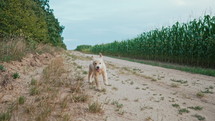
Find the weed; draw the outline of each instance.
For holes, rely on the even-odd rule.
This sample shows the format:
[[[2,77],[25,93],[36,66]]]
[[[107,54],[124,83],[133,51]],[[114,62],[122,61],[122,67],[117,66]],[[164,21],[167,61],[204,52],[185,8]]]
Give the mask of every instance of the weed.
[[[141,89],[138,87],[136,87],[136,89]]]
[[[83,86],[83,82],[79,81],[76,82],[76,83],[72,85],[70,89],[73,94],[75,92],[78,93],[82,91],[81,88]]]
[[[127,101],[129,99],[126,97],[121,100]]]
[[[18,103],[16,102],[14,102],[10,104],[6,112],[0,113],[0,121],[9,121],[11,119],[12,113],[16,108],[17,111],[18,107]]]
[[[130,85],[133,85],[135,83],[132,81],[131,80]]]
[[[63,121],[70,121],[70,117],[69,114],[64,114],[66,115],[63,115],[62,119],[63,117]]]
[[[202,110],[204,108],[199,106],[192,107],[194,106],[190,107],[187,107],[194,110]]]
[[[161,97],[161,100],[164,100],[164,97]]]
[[[140,107],[140,110],[143,111],[146,109],[153,109],[153,107],[147,106],[143,106],[145,107]]]
[[[36,107],[32,105],[27,105],[25,106],[24,107],[24,112],[29,114],[33,114],[31,113],[35,112]]]
[[[199,92],[195,95],[200,98],[204,97],[204,93],[200,92]]]
[[[97,89],[95,88],[97,87],[90,85],[89,89]]]
[[[117,104],[117,106],[116,104],[117,108],[122,108],[123,106],[123,104]]]
[[[111,105],[112,104],[113,105],[118,104],[118,101],[112,101]]]
[[[13,103],[9,105],[8,109],[9,113],[11,113],[15,110],[18,109],[18,103],[17,102],[13,102]]]
[[[41,110],[40,114],[38,114],[37,118],[36,116],[36,121],[46,121],[48,116],[50,115],[52,110],[51,111],[51,107],[43,107],[42,112]]]
[[[115,111],[120,111],[120,109],[118,108],[116,108]]]
[[[179,86],[179,84],[173,83],[171,83],[171,87],[176,88],[180,87]]]
[[[64,109],[68,106],[68,98],[66,96],[60,104],[60,106],[63,110]]]
[[[123,84],[125,84],[125,82],[123,81],[120,82]]]
[[[171,79],[171,81],[183,84],[187,83],[187,81],[181,80],[179,80]]]
[[[134,68],[133,67],[133,71],[142,71],[140,69]]]
[[[89,103],[88,108],[89,112],[94,113],[98,113],[102,112],[102,104],[98,102],[94,102],[90,104]]]
[[[111,104],[116,106],[118,108],[122,108],[123,106],[123,104],[121,104],[117,101],[113,101]]]
[[[5,70],[6,72],[6,68],[2,65],[0,65],[0,70],[4,72]]]
[[[107,99],[107,96],[104,102],[105,105],[106,103],[106,105],[110,103],[111,99]]]
[[[147,121],[153,121],[151,117],[148,117],[144,120]]]
[[[149,85],[147,84],[141,84],[144,86]]]
[[[183,109],[179,109],[179,114],[187,113],[191,112],[185,108],[181,108]]]
[[[0,121],[9,121],[11,117],[11,114],[8,112],[4,112],[6,113],[0,113]]]
[[[40,93],[38,89],[36,88],[38,87],[32,87],[30,90],[30,94],[31,96],[38,95]]]
[[[30,83],[30,85],[36,85],[37,84],[37,80],[33,79],[32,79]]]
[[[140,99],[135,99],[134,102],[138,102],[139,100]]]
[[[198,114],[196,114],[192,116],[195,117],[199,120],[201,121],[206,119],[205,118],[205,117],[202,116]]]
[[[88,72],[87,71],[83,71],[83,74],[88,74]]]
[[[26,99],[24,96],[20,96],[18,99],[18,103],[20,104],[24,104]]]
[[[77,66],[78,69],[82,69],[82,66]]]
[[[181,106],[178,104],[172,104],[173,107],[179,108]]]
[[[151,79],[151,81],[157,81],[157,79],[153,79],[155,78]]]
[[[75,102],[84,102],[88,101],[89,97],[88,95],[84,94],[78,94],[80,95],[76,95],[72,96],[72,100]]]
[[[205,91],[201,91],[202,93],[206,93],[213,94],[212,90],[211,92],[207,87]]]
[[[209,89],[214,89],[214,87],[213,86],[209,86]]]
[[[122,110],[117,113],[120,115],[122,115],[126,112]]]
[[[20,78],[20,77],[19,73],[15,72],[17,73],[13,73],[12,78],[13,76],[13,80],[14,79]]]
[[[103,89],[100,91],[105,93],[106,91],[106,89],[105,88],[101,88]]]
[[[114,87],[111,89],[117,91],[119,89],[115,87]]]

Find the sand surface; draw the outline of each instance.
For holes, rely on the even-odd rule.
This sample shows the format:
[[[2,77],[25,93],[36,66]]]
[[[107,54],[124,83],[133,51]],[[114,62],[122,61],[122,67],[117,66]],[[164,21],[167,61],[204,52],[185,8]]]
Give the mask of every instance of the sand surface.
[[[98,100],[100,102],[104,104],[104,112],[103,119],[109,121],[153,121],[199,121],[194,115],[199,115],[203,117],[208,121],[215,121],[215,94],[205,93],[203,97],[198,97],[197,94],[202,91],[206,91],[209,87],[209,91],[214,92],[215,82],[215,77],[206,76],[202,75],[189,73],[176,70],[159,67],[121,60],[108,57],[104,57],[104,60],[107,66],[108,78],[111,86],[105,86],[103,83],[102,78],[100,78],[100,83],[104,89],[102,93],[95,90],[92,86],[87,83],[87,77],[85,82],[86,84],[86,88],[90,94],[94,96],[94,100]],[[88,71],[88,66],[91,60],[84,61],[82,60],[77,60],[76,62],[84,67],[84,71]],[[78,53],[80,52],[71,52],[74,54],[80,56],[87,56],[91,57],[93,55]],[[189,112],[180,114],[178,110],[186,108]],[[195,107],[197,106],[202,107],[202,110],[195,110],[188,107]],[[174,104],[179,105],[179,107],[171,106]],[[89,118],[84,120],[94,120],[87,117]],[[99,117],[98,120],[102,120]]]

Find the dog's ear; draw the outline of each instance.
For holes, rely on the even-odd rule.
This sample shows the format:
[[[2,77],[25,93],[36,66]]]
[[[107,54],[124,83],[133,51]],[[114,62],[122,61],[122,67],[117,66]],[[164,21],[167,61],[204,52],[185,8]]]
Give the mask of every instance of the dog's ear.
[[[103,56],[102,53],[99,53],[100,58],[104,57]]]

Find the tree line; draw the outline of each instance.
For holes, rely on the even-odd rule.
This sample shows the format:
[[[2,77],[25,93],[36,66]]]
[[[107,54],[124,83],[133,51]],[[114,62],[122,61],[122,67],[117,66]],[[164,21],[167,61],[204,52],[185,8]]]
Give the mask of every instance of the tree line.
[[[62,33],[65,26],[61,26],[57,18],[56,19],[53,13],[53,9],[50,8],[49,4],[49,0],[0,0],[0,41],[3,41],[8,39],[6,38],[20,37],[24,37],[29,44],[35,43],[36,44],[38,43],[49,44],[67,49],[63,41]]]

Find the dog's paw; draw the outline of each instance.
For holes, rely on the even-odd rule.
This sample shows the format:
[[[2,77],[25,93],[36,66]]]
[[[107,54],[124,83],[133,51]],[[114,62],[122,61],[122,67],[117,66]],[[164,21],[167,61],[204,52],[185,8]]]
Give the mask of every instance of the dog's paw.
[[[101,87],[96,87],[98,88],[95,90],[100,91],[102,90]]]

